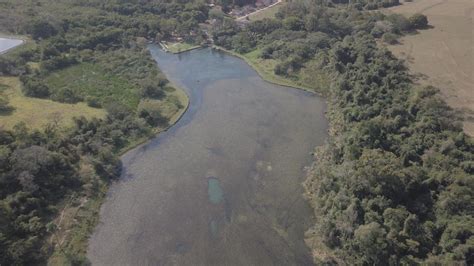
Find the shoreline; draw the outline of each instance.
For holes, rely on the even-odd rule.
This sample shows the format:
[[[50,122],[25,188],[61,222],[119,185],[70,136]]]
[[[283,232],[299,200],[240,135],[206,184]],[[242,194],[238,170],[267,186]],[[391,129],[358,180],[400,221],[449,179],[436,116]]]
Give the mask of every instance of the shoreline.
[[[147,142],[159,136],[159,134],[166,132],[179,122],[189,108],[190,103],[190,99],[186,92],[182,89],[174,84],[170,82],[170,83],[176,90],[181,92],[185,97],[186,101],[181,109],[172,116],[169,123],[166,127],[162,128],[158,128],[154,129],[152,134],[149,136],[139,140],[128,146],[118,152],[118,156],[121,157],[125,155],[126,153],[143,145],[147,145]]]
[[[89,240],[93,233],[97,225],[100,221],[100,211],[107,197],[111,185],[117,182],[122,182],[121,178],[105,184],[103,188],[99,194],[91,198],[87,199],[87,206],[82,210],[90,213],[89,218],[94,222],[87,224],[80,224],[70,229],[72,231],[77,229],[80,236],[80,230],[86,228],[87,232],[81,237],[85,237],[81,241],[75,242],[87,250],[89,244]],[[126,153],[146,145],[161,134],[169,130],[179,122],[189,108],[190,104],[190,99],[185,90],[173,83],[170,84],[186,98],[183,107],[170,118],[170,122],[166,127],[154,129],[152,134],[148,136],[131,143],[126,147],[117,153],[121,160]],[[291,81],[285,82],[283,77],[281,81],[272,79],[245,56],[218,46],[210,46],[211,49],[223,52],[236,57],[244,61],[266,82],[277,85],[300,90],[323,97],[327,103],[327,97],[318,92],[313,91],[303,86],[291,83]],[[49,264],[54,265],[60,265],[68,254],[57,248],[51,255],[49,259]],[[305,173],[301,185],[303,190],[301,196],[306,199],[306,189],[304,185],[308,178]],[[179,53],[182,53],[197,49],[206,48],[202,46],[197,46]],[[312,164],[305,166],[312,170]],[[73,240],[75,236],[74,233],[71,235]],[[308,227],[306,232],[312,228]],[[306,200],[309,205],[311,203]]]
[[[239,58],[245,61],[264,81],[277,85],[305,91],[319,96],[325,98],[327,98],[323,93],[310,89],[303,85],[300,85],[293,81],[284,77],[280,77],[276,75],[271,73],[267,73],[264,69],[256,65],[256,63],[251,60],[244,55],[238,53],[213,44],[210,48],[215,50],[220,51]]]
[[[122,178],[102,184],[97,194],[92,197],[86,197],[86,201],[77,209],[76,214],[81,211],[89,214],[84,221],[71,227],[66,230],[72,232],[67,237],[63,237],[63,241],[59,244],[59,248],[57,247],[58,243],[52,238],[57,237],[54,233],[48,237],[52,243],[53,250],[48,259],[47,265],[63,265],[67,262],[70,262],[68,257],[72,255],[83,256],[87,259],[86,255],[89,244],[89,240],[100,220],[100,211],[104,202],[107,198],[110,188],[114,183],[122,181]],[[149,136],[142,138],[130,143],[131,144],[116,153],[120,160],[126,153],[147,144],[152,140],[173,127],[179,122],[189,108],[190,100],[186,92],[178,86],[170,82],[171,84],[185,100],[182,108],[170,117],[170,122],[166,127],[153,129],[153,131]],[[61,244],[68,244],[69,250],[78,248],[80,249],[85,248],[85,253],[72,254],[62,249]],[[60,213],[63,213],[76,207],[70,206],[67,203]],[[74,214],[71,219],[76,219]],[[68,241],[65,240],[69,237]]]

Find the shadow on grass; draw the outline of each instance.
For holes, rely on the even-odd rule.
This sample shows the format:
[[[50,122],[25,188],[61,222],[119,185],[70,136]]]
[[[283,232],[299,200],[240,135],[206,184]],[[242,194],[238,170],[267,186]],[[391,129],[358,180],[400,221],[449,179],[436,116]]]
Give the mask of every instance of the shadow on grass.
[[[8,106],[6,107],[4,107],[0,108],[0,116],[8,116],[12,114],[14,112],[15,108]]]

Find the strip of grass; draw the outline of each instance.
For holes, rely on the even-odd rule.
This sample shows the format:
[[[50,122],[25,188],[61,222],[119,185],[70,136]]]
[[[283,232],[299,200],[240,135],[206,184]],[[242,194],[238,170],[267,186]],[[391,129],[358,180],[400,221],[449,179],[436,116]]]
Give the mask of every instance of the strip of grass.
[[[275,18],[275,16],[279,9],[287,4],[287,3],[288,2],[284,1],[280,3],[264,10],[260,12],[253,14],[252,14],[248,16],[250,21],[263,20],[261,19],[268,18]]]
[[[7,95],[10,105],[14,109],[10,112],[0,114],[0,126],[10,130],[16,123],[23,122],[30,128],[40,128],[53,121],[59,122],[60,126],[67,126],[72,125],[72,119],[73,117],[82,115],[88,118],[96,117],[100,118],[105,116],[105,112],[103,109],[99,109],[88,107],[85,103],[71,104],[58,103],[50,100],[26,97],[21,93],[21,83],[17,77],[0,77],[0,83],[4,89],[3,94]]]
[[[167,48],[171,53],[175,53],[175,54],[184,52],[199,48],[202,46],[187,43],[183,42],[177,42],[175,43],[167,42]]]
[[[96,97],[103,102],[106,102],[112,100],[120,102],[130,107],[134,110],[137,107],[140,100],[139,92],[138,88],[125,79],[115,75],[107,73],[99,64],[87,63],[82,63],[51,73],[45,80],[48,86],[52,91],[53,94],[58,93],[62,90],[69,89],[82,96],[83,97],[91,96]]]

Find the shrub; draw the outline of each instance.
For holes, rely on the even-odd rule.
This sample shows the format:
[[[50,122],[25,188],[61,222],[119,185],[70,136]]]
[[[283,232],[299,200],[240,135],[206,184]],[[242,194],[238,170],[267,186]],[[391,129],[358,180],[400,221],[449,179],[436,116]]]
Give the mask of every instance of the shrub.
[[[150,83],[146,83],[142,88],[142,92],[141,93],[143,98],[159,99],[165,96],[165,94],[162,89],[162,88],[157,86]]]
[[[77,92],[72,89],[68,88],[62,88],[56,91],[55,91],[51,98],[52,98],[52,100],[65,103],[76,103],[83,100],[83,99]]]
[[[23,82],[22,91],[26,96],[31,97],[44,98],[49,97],[50,93],[50,88],[41,81],[36,78],[32,78],[27,76],[23,76],[19,78]]]
[[[408,19],[412,28],[415,29],[423,29],[427,27],[428,25],[428,20],[426,16],[422,14],[418,13],[417,13],[413,15]]]
[[[139,117],[144,119],[149,125],[154,126],[164,126],[168,125],[168,119],[162,115],[161,106],[159,101],[153,100],[143,100],[140,104],[138,109],[138,113]]]
[[[90,96],[86,98],[86,102],[89,107],[97,108],[101,108],[102,106],[101,102],[100,102],[99,98],[91,96]]]
[[[386,33],[384,34],[383,34],[382,38],[383,42],[387,43],[388,44],[397,44],[398,42],[398,36],[396,34],[390,33]]]

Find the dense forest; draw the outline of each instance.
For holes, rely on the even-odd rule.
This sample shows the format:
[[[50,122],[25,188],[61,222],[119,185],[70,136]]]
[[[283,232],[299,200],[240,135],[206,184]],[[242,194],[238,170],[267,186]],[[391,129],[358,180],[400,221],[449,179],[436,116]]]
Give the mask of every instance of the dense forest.
[[[121,165],[118,155],[124,150],[153,135],[156,128],[166,127],[172,115],[185,105],[174,96],[175,90],[157,67],[146,47],[148,40],[158,40],[176,35],[198,42],[202,41],[198,24],[207,19],[207,5],[201,2],[143,1],[25,1],[1,0],[0,32],[26,35],[32,38],[26,45],[10,53],[0,56],[0,74],[4,76],[17,76],[21,80],[23,94],[28,97],[48,98],[54,101],[67,103],[86,102],[90,107],[106,109],[108,115],[102,119],[88,119],[78,116],[70,127],[63,128],[54,119],[43,128],[33,129],[21,122],[11,129],[0,127],[0,265],[32,265],[45,264],[51,253],[60,251],[72,264],[85,262],[83,242],[79,248],[64,243],[60,246],[52,240],[57,227],[53,220],[60,212],[65,203],[71,201],[76,205],[84,205],[92,199],[103,197],[106,190],[106,184],[120,175]],[[80,237],[86,240],[97,218],[83,217],[87,229]],[[2,97],[2,106],[8,107],[8,99]],[[81,77],[91,78],[86,84]]]
[[[239,53],[245,58],[258,54],[260,62],[273,62],[275,75],[298,81],[309,76],[325,76],[326,83],[310,86],[326,95],[329,103],[328,116],[331,124],[330,137],[327,144],[317,149],[314,169],[305,184],[307,196],[315,210],[314,226],[307,234],[307,241],[313,249],[316,262],[333,264],[386,265],[429,263],[449,265],[474,263],[474,200],[474,141],[462,131],[462,125],[457,113],[450,109],[440,97],[436,88],[415,85],[404,63],[396,59],[380,42],[393,43],[401,35],[425,28],[428,24],[426,17],[420,14],[407,18],[400,15],[361,12],[356,8],[339,8],[314,1],[294,1],[282,8],[273,19],[251,22],[243,29],[224,19],[216,24],[213,33],[214,43]]]

